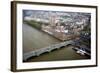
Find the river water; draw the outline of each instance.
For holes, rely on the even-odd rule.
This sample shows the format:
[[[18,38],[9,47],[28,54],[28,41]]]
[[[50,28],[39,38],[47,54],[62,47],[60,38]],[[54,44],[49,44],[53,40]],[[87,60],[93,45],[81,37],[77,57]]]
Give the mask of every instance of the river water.
[[[53,44],[61,42],[61,41],[43,32],[39,30],[37,30],[37,29],[32,27],[27,24],[23,24],[23,53],[25,53],[39,49]],[[31,57],[31,58],[26,61],[28,62],[33,62],[44,61],[48,61],[63,60],[77,60],[84,59],[88,59],[88,57],[77,54],[72,48],[74,46],[67,46],[69,47],[60,48],[62,49],[55,50],[49,53],[45,53],[37,57]]]

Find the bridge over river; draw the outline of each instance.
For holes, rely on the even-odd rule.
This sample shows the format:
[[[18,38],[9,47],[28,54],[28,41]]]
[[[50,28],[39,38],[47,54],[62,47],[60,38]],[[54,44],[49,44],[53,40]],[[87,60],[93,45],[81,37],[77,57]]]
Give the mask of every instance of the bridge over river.
[[[63,42],[49,46],[44,48],[40,48],[40,49],[29,52],[24,54],[23,58],[25,59],[23,60],[26,60],[31,57],[34,56],[39,56],[39,55],[44,53],[47,52],[51,52],[53,50],[57,49],[61,49],[61,47],[64,47],[72,43],[72,41],[67,41]]]

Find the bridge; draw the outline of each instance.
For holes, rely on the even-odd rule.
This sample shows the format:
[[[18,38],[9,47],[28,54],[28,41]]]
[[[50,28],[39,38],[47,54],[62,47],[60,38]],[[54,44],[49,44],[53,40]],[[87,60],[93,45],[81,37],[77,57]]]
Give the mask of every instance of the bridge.
[[[24,53],[23,58],[24,62],[25,61],[31,57],[38,56],[46,52],[51,52],[53,50],[57,49],[61,49],[61,47],[64,47],[72,43],[71,39],[70,41],[66,41],[56,44],[54,44],[50,46],[38,49],[39,50],[35,50],[27,53]]]

